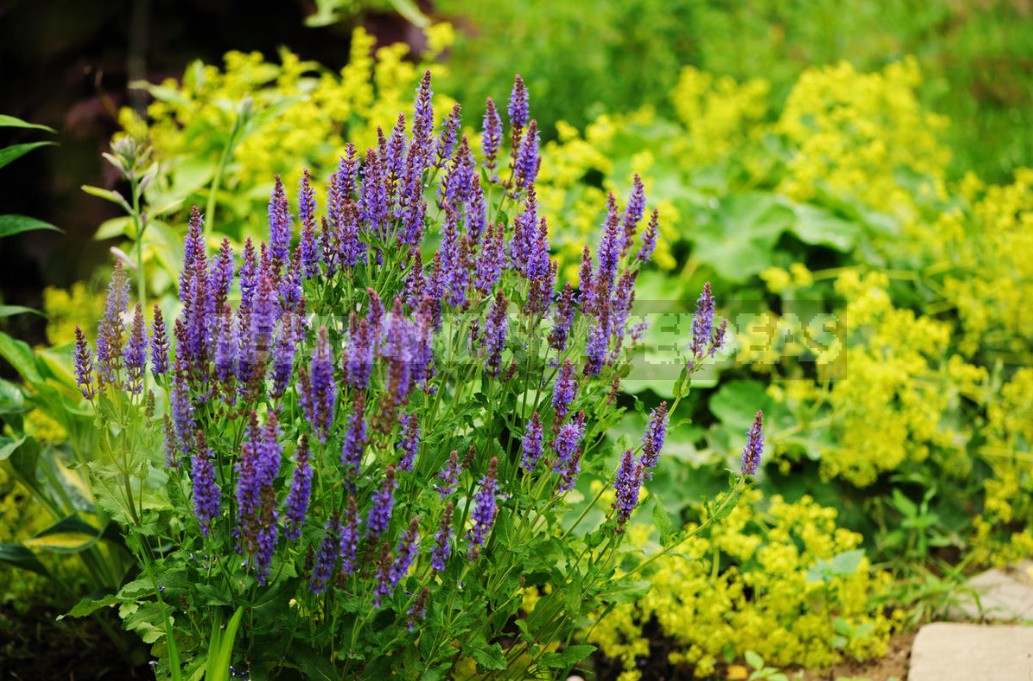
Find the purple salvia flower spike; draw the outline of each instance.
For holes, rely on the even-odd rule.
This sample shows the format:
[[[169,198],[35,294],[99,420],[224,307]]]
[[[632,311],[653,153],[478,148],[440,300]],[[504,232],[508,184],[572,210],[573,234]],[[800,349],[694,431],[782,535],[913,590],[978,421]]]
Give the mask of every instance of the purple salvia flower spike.
[[[383,485],[373,496],[373,503],[366,520],[367,537],[371,539],[379,538],[387,528],[391,518],[394,504],[394,492],[397,486],[394,466],[389,466],[386,471]]]
[[[486,110],[483,121],[482,144],[482,149],[485,159],[485,167],[489,172],[490,177],[493,181],[498,178],[496,172],[497,164],[497,159],[502,137],[502,123],[493,100],[489,97],[486,101]]]
[[[310,450],[307,435],[302,434],[295,455],[295,466],[291,486],[285,504],[285,535],[288,540],[295,540],[299,538],[308,511],[313,471],[309,460]]]
[[[103,316],[99,325],[96,346],[96,360],[99,384],[114,383],[122,365],[122,358],[125,326],[122,316],[129,304],[129,284],[120,261],[116,261],[112,278],[109,284]]]
[[[300,263],[295,263],[295,267],[300,264],[301,271],[306,279],[315,277],[319,272],[320,255],[321,249],[316,234],[316,221],[315,217],[316,203],[309,170],[304,169],[299,196],[299,220],[301,224],[301,234],[298,251],[300,258]]]
[[[500,223],[496,225],[489,225],[483,239],[480,256],[476,259],[475,268],[474,285],[477,291],[486,296],[490,293],[501,277],[505,259],[504,244],[504,226]]]
[[[643,472],[643,464],[634,460],[632,452],[629,448],[623,453],[614,484],[615,492],[615,499],[613,507],[616,512],[617,534],[624,533],[624,527],[638,502]]]
[[[553,464],[552,470],[561,474],[565,472],[579,447],[584,434],[585,422],[585,413],[581,411],[567,423],[560,427],[553,442],[552,447],[556,454],[556,458]]]
[[[498,457],[492,457],[486,473],[480,481],[480,488],[474,498],[474,509],[471,515],[474,524],[468,534],[468,538],[470,545],[470,559],[476,559],[479,555],[488,538],[498,511],[496,497]]]
[[[363,452],[367,439],[367,426],[364,412],[365,406],[365,397],[363,393],[359,393],[353,402],[351,412],[342,445],[341,463],[351,475],[358,475]]]
[[[457,140],[459,128],[461,121],[461,105],[455,104],[443,123],[443,128],[439,138],[436,150],[435,166],[442,167],[451,159],[454,147]]]
[[[508,104],[508,115],[511,128],[511,147],[514,157],[520,148],[520,144],[523,128],[528,123],[529,113],[529,94],[521,77],[517,74]]]
[[[376,345],[373,331],[367,319],[360,319],[353,313],[350,319],[350,327],[346,351],[342,358],[343,372],[348,383],[359,390],[363,390],[368,386],[373,367]]]
[[[540,140],[536,121],[532,120],[527,130],[515,162],[514,173],[515,183],[525,189],[529,189],[535,182],[541,161],[539,153]]]
[[[370,149],[367,153],[364,165],[362,169],[362,181],[359,205],[359,219],[370,226],[370,230],[381,239],[385,236],[384,231],[389,213],[389,202],[387,194],[387,184],[382,160],[374,150]]]
[[[74,369],[77,385],[84,398],[91,400],[94,394],[92,372],[92,360],[85,336],[81,328],[76,326],[75,334],[76,343]]]
[[[419,541],[418,528],[419,530],[418,519],[414,517],[400,541],[395,550],[395,560],[392,566],[390,578],[392,585],[396,585],[403,580],[416,557],[418,553]]]
[[[447,464],[439,473],[437,477],[442,481],[442,485],[435,485],[435,490],[439,492],[439,496],[443,499],[454,492],[458,485],[461,469],[457,454],[457,450],[453,450],[450,454]]]
[[[320,442],[325,442],[329,434],[336,404],[337,391],[334,379],[333,360],[326,327],[322,326],[318,331],[315,351],[311,363],[311,393],[301,401],[315,436]]]
[[[727,319],[722,319],[722,320],[718,328],[713,337],[709,352],[709,356],[712,357],[723,347],[727,330]]]
[[[192,206],[188,224],[188,229],[184,244],[184,266],[179,278],[179,290],[181,294],[189,290],[188,283],[196,272],[206,270],[206,262],[205,245],[203,235],[203,229],[204,219],[197,206]]]
[[[143,389],[143,380],[146,367],[147,341],[141,303],[137,303],[134,307],[133,323],[130,332],[124,351],[124,358],[127,375],[126,380],[126,389],[133,394],[140,394]]]
[[[387,153],[385,159],[387,173],[389,177],[396,181],[403,177],[406,161],[405,139],[406,123],[406,119],[404,113],[399,113],[396,123],[386,149]]]
[[[633,190],[625,210],[623,222],[623,229],[624,237],[621,255],[624,256],[630,248],[638,225],[644,215],[646,198],[643,184],[640,176],[636,173],[633,180]]]
[[[460,307],[466,302],[466,294],[469,283],[469,270],[465,265],[461,256],[460,239],[457,214],[447,203],[445,207],[446,221],[440,249],[441,277],[443,288],[443,302],[451,306]]]
[[[763,416],[762,411],[758,411],[755,417],[753,424],[747,432],[748,436],[748,441],[742,453],[741,462],[742,475],[748,477],[755,475],[763,454],[764,445],[763,424]]]
[[[165,376],[169,369],[169,346],[166,327],[160,307],[155,303],[153,310],[153,319],[151,331],[151,366],[154,376]]]
[[[470,187],[467,195],[469,199],[466,204],[465,215],[465,225],[471,241],[475,244],[479,242],[487,223],[487,206],[479,175],[473,173],[470,180]]]
[[[650,415],[650,419],[642,439],[642,454],[640,460],[644,470],[644,478],[652,481],[653,471],[656,466],[665,440],[669,417],[667,410],[667,402],[663,401]]]
[[[388,596],[393,592],[394,585],[391,578],[394,563],[393,556],[389,549],[390,545],[388,542],[383,542],[381,553],[378,563],[377,582],[374,587],[374,594],[373,603],[374,607],[380,609],[383,597]]]
[[[452,552],[452,542],[454,535],[452,524],[454,509],[454,502],[450,500],[445,506],[437,534],[435,535],[434,546],[431,561],[432,568],[437,571],[445,571],[448,560]]]
[[[350,495],[344,518],[344,523],[341,530],[340,555],[342,574],[347,575],[352,574],[356,568],[356,560],[361,528],[354,496]]]
[[[574,288],[568,281],[559,297],[553,316],[553,326],[550,332],[549,339],[550,347],[560,352],[565,350],[575,312]]]
[[[544,443],[544,433],[542,424],[538,412],[534,412],[527,425],[525,433],[522,439],[522,456],[521,467],[528,472],[532,472],[541,458],[543,453]]]
[[[552,401],[552,406],[555,412],[557,421],[561,421],[567,414],[571,404],[577,396],[578,386],[575,368],[568,357],[561,367],[555,383]]]
[[[493,377],[498,377],[501,365],[501,358],[505,345],[509,321],[507,313],[508,301],[502,291],[496,293],[495,300],[490,309],[484,327],[484,334],[486,355],[485,364],[485,372]]]
[[[413,151],[417,151],[422,156],[419,170],[420,174],[429,162],[430,150],[430,140],[433,129],[433,120],[434,114],[432,102],[431,77],[431,70],[426,70],[417,89],[417,94],[414,105],[414,113],[412,130],[413,140]]]
[[[643,234],[641,244],[637,257],[642,263],[649,261],[655,249],[659,226],[659,214],[658,210],[654,209],[651,215],[650,221],[645,232]]]
[[[272,384],[270,392],[270,397],[277,399],[281,398],[287,390],[293,377],[294,357],[297,345],[296,340],[296,335],[293,325],[296,319],[295,315],[282,315],[277,324],[272,349]],[[303,406],[310,395],[306,393],[302,393],[301,399]]]
[[[189,451],[194,432],[194,408],[190,398],[187,382],[187,371],[182,359],[177,357],[170,397],[170,410],[180,451],[185,454]]]
[[[712,294],[710,282],[706,282],[698,300],[692,324],[692,338],[689,351],[694,359],[701,359],[708,351],[708,347],[712,341],[712,335],[715,306]]]
[[[591,251],[587,245],[583,248],[582,259],[579,271],[579,284],[580,296],[579,303],[583,312],[587,314],[591,314],[595,312],[594,278],[593,272]]]
[[[325,527],[324,536],[318,549],[309,582],[309,588],[311,592],[318,595],[324,592],[328,584],[340,553],[341,537],[341,527],[339,517],[335,514],[330,517]]]
[[[290,247],[292,227],[292,218],[286,193],[280,175],[276,174],[274,190],[269,202],[268,208],[270,255],[274,262],[281,266],[287,263],[290,255]]]
[[[191,474],[193,486],[194,507],[203,535],[207,537],[210,531],[212,521],[218,518],[221,512],[221,491],[217,483],[213,463],[213,458],[202,432],[198,430],[196,434],[198,445],[198,451],[192,458]]]
[[[251,311],[253,304],[253,300],[259,284],[259,266],[252,238],[248,237],[245,241],[243,261],[239,272],[240,280],[241,299],[240,310]]]
[[[599,250],[599,264],[594,284],[597,291],[597,301],[600,303],[609,296],[616,279],[620,256],[623,249],[623,232],[620,228],[620,221],[615,197],[611,192],[608,196],[608,213],[603,237]]]
[[[408,618],[407,627],[410,632],[414,632],[417,620],[423,621],[426,616],[426,610],[429,597],[429,588],[425,586],[411,608],[407,612]]]
[[[420,444],[421,434],[418,417],[414,414],[403,414],[400,418],[400,438],[398,446],[402,453],[398,466],[398,470],[405,471],[413,470],[415,460]]]
[[[214,310],[217,315],[228,315],[230,311],[228,300],[234,276],[235,264],[232,248],[228,238],[224,238],[222,242],[211,273],[210,282],[213,296]]]

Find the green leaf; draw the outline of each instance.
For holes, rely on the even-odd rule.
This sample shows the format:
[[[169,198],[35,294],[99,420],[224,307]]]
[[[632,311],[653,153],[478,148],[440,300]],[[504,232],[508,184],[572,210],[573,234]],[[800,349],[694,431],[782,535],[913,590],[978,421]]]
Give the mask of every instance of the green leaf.
[[[44,146],[54,145],[56,143],[49,141],[38,142],[19,144],[3,148],[0,148],[0,169],[17,159],[29,152],[37,148]]]
[[[18,118],[8,115],[0,114],[0,127],[12,127],[32,129],[41,129],[52,133],[56,133],[56,130],[46,125],[30,123]]]
[[[89,185],[82,185],[81,188],[85,193],[103,199],[121,206],[127,212],[133,212],[127,201],[118,192],[104,189],[103,188]]]
[[[636,581],[628,579],[622,579],[614,582],[612,588],[600,593],[600,597],[607,601],[618,603],[628,603],[636,601],[645,596],[650,590],[652,586],[651,581]]]
[[[16,339],[5,333],[0,333],[0,353],[25,380],[30,383],[42,383],[43,380],[35,364],[35,358],[31,348],[27,343]]]
[[[813,245],[825,245],[844,253],[852,251],[862,230],[861,224],[840,218],[825,210],[807,204],[792,204],[797,219],[791,230],[799,239],[805,243]]]
[[[13,214],[0,215],[0,238],[6,237],[21,233],[42,230],[46,230],[62,232],[60,229],[46,222],[31,217]]]
[[[693,257],[712,268],[723,278],[732,283],[742,283],[772,265],[775,244],[782,233],[792,227],[795,221],[795,215],[791,209],[781,204],[774,194],[751,193],[731,195],[722,200],[717,211],[705,222],[692,232],[691,238],[694,244]]]
[[[506,661],[500,643],[495,643],[490,645],[483,645],[483,638],[481,644],[468,646],[464,649],[477,663],[482,668],[488,670],[502,670],[506,669]]]
[[[660,534],[660,538],[661,544],[666,544],[668,540],[676,531],[670,519],[670,516],[660,497],[656,492],[652,492],[651,497],[653,502],[652,519]]]
[[[0,563],[4,563],[22,569],[28,570],[45,576],[50,577],[50,573],[30,549],[21,544],[0,543]]]
[[[32,313],[43,317],[47,317],[43,312],[33,308],[13,305],[0,305],[0,318],[5,318],[21,314]],[[0,216],[1,218],[5,216]]]
[[[120,602],[117,596],[113,594],[108,594],[98,601],[88,597],[83,598],[67,613],[61,617],[86,617],[103,608],[112,606]]]
[[[101,530],[87,523],[75,515],[70,515],[38,533],[23,543],[31,548],[61,554],[72,554],[79,553],[90,548],[96,544],[102,534]]]
[[[0,379],[0,415],[19,413],[25,411],[24,396],[21,389],[15,384],[9,381]],[[0,461],[6,458],[11,454],[8,451],[6,455],[0,453]]]
[[[829,559],[820,559],[807,570],[806,581],[809,583],[825,581],[840,577],[848,577],[856,573],[864,556],[864,552],[861,548],[840,553]]]
[[[567,669],[573,666],[593,653],[598,648],[593,645],[573,645],[567,647],[560,653],[548,653],[542,656],[541,661],[541,665],[549,668],[558,669]]]
[[[93,239],[97,241],[105,240],[113,238],[128,237],[132,228],[133,224],[132,218],[128,216],[122,216],[110,219],[101,224],[94,235]]]
[[[758,410],[770,411],[772,400],[766,393],[764,384],[757,381],[745,380],[734,380],[724,383],[710,399],[708,405],[711,413],[723,423],[739,430],[745,431],[751,426]]]
[[[758,654],[751,650],[747,650],[744,654],[745,661],[752,669],[759,670],[764,667],[764,659]]]

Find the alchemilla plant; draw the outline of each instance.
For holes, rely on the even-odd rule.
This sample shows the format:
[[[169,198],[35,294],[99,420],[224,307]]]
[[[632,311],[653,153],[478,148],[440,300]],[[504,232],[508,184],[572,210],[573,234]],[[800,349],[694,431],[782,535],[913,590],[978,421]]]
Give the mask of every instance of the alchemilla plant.
[[[621,417],[620,383],[645,326],[633,316],[634,281],[654,250],[659,217],[648,212],[640,181],[622,208],[612,195],[597,249],[584,251],[578,286],[558,284],[545,221],[539,214],[534,184],[539,168],[538,136],[519,77],[507,106],[508,135],[497,108],[489,100],[477,159],[461,130],[458,106],[435,125],[429,72],[420,85],[410,126],[404,117],[364,155],[350,145],[327,184],[325,211],[319,213],[308,173],[301,180],[295,213],[279,180],[269,203],[269,241],[207,251],[203,215],[194,210],[186,239],[178,317],[168,325],[158,307],[131,306],[126,272],[116,268],[93,350],[78,330],[76,372],[80,389],[97,414],[97,447],[91,478],[100,504],[122,525],[142,572],[116,595],[80,604],[75,614],[118,603],[125,625],[155,644],[160,674],[184,678],[243,671],[252,678],[347,678],[558,677],[594,649],[577,643],[577,634],[616,604],[630,602],[648,590],[649,559],[625,543],[626,529],[660,457],[669,421],[697,368],[721,346],[726,326],[716,323],[709,284],[704,290],[673,374],[675,400],[654,406],[640,443],[614,448],[605,435]],[[763,446],[759,413],[729,493],[711,515],[723,518],[756,468]],[[658,515],[659,535],[668,549],[685,539]],[[576,490],[581,479],[606,480],[593,500]]]

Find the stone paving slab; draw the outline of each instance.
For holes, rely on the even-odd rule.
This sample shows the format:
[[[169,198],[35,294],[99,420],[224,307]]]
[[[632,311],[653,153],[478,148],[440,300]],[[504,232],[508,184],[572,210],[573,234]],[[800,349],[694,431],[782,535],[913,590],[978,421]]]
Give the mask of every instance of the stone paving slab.
[[[916,636],[911,653],[908,681],[1033,681],[1033,627],[1018,625],[982,625],[958,623],[932,623],[921,628]]]
[[[967,581],[966,587],[975,590],[979,599],[970,594],[961,594],[958,603],[949,611],[950,619],[963,620],[985,620],[999,622],[1033,622],[1033,561],[1024,560],[1004,568],[988,570]]]

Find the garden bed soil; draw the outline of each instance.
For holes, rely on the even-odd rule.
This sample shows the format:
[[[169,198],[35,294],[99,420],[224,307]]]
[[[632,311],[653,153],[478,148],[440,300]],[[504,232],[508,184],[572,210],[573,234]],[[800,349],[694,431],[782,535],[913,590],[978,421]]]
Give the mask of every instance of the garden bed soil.
[[[896,634],[890,639],[888,653],[881,658],[864,662],[846,661],[828,670],[822,672],[804,671],[803,681],[838,681],[843,678],[870,681],[905,681],[908,675],[910,656],[916,632]],[[790,674],[790,678],[796,680],[794,676]]]
[[[0,603],[0,679],[7,681],[96,681],[108,679],[123,681],[154,679],[153,672],[146,663],[146,647],[136,642],[133,636],[125,634],[123,639],[132,649],[127,659],[104,633],[94,618],[56,620],[62,611],[48,606],[34,605],[23,612],[7,603]],[[109,622],[116,631],[122,629],[113,611],[97,614],[108,618]]]

